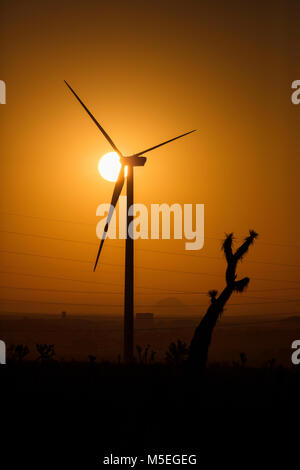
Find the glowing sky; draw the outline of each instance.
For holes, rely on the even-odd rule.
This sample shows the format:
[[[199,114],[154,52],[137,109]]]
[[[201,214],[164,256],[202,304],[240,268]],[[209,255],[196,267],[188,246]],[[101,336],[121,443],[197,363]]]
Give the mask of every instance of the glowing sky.
[[[124,251],[122,242],[108,240],[103,252],[102,266],[93,275],[92,270],[98,244],[95,234],[97,219],[95,215],[98,204],[110,201],[113,184],[100,178],[97,168],[99,158],[112,149],[65,86],[62,80],[67,79],[124,153],[129,154],[196,127],[198,132],[150,153],[145,167],[136,169],[135,202],[152,203],[205,203],[205,247],[195,256],[189,258],[184,250],[184,241],[137,241],[136,246],[136,310],[152,310],[152,304],[166,297],[172,297],[188,306],[199,305],[202,312],[208,299],[204,296],[141,289],[140,285],[173,291],[202,292],[223,286],[224,262],[221,258],[220,245],[224,232],[234,231],[239,238],[245,236],[250,227],[259,232],[260,238],[243,263],[240,273],[253,278],[247,293],[232,299],[231,313],[280,313],[299,312],[299,290],[300,280],[298,196],[299,174],[299,128],[300,106],[291,105],[291,81],[300,78],[299,35],[295,2],[246,2],[210,2],[165,0],[157,2],[123,1],[19,1],[1,1],[0,19],[1,77],[7,84],[7,104],[0,107],[1,145],[1,271],[28,275],[1,274],[1,293],[1,299],[34,300],[38,303],[2,303],[1,310],[10,311],[58,312],[64,309],[73,312],[122,312]],[[97,282],[93,284],[56,279],[57,277]],[[38,301],[58,303],[39,305]],[[17,290],[12,287],[25,287],[29,290]],[[85,307],[89,303],[103,306]],[[55,291],[30,290],[45,288]],[[93,291],[90,295],[77,291]],[[108,286],[96,284],[106,281]],[[60,293],[56,290],[74,291]]]

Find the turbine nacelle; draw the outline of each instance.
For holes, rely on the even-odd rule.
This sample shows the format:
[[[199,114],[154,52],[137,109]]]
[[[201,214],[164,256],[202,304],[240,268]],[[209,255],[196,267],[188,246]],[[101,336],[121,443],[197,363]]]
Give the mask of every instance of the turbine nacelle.
[[[135,167],[136,166],[144,166],[146,162],[147,158],[142,156],[137,156],[134,155],[130,156],[124,156],[120,157],[120,161],[122,165]]]

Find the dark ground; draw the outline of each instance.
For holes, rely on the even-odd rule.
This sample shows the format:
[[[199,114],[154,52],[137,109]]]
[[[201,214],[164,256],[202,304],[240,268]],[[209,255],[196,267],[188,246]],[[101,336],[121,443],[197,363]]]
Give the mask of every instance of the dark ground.
[[[282,368],[255,369],[239,366],[232,368],[210,366],[205,378],[185,374],[183,370],[157,364],[128,366],[107,364],[53,363],[47,364],[31,363],[5,365],[0,369],[1,385],[1,401],[3,408],[9,415],[4,428],[7,440],[2,452],[9,452],[10,468],[22,468],[23,464],[32,468],[45,468],[45,461],[54,468],[88,468],[99,468],[101,456],[113,453],[117,455],[144,455],[148,453],[196,453],[204,466],[208,458],[210,465],[220,464],[244,468],[245,463],[239,455],[241,451],[248,463],[256,466],[258,462],[268,464],[283,458],[286,465],[294,449],[293,440],[299,445],[299,438],[291,426],[297,427],[300,386],[300,367],[290,370]],[[287,436],[290,441],[287,453],[283,438]]]
[[[8,346],[12,344],[25,344],[31,349],[27,359],[32,360],[36,358],[36,343],[55,344],[56,359],[87,361],[89,355],[95,356],[98,361],[108,360],[116,362],[122,350],[122,318],[107,316],[68,316],[64,319],[53,315],[35,316],[5,315],[1,314],[0,319],[0,339],[4,340]],[[300,316],[276,316],[264,315],[230,316],[225,312],[215,328],[209,356],[210,362],[227,362],[238,361],[241,351],[247,355],[248,365],[258,367],[265,366],[270,359],[276,358],[277,364],[282,364],[288,368],[291,364],[291,343],[296,339],[300,339]],[[148,343],[156,353],[156,360],[163,361],[169,344],[179,338],[189,344],[195,328],[199,321],[198,317],[185,317],[163,316],[156,316],[153,322],[136,322],[135,336],[136,344],[145,347]]]
[[[269,321],[265,319],[257,324],[248,318],[243,324],[232,318],[219,324],[212,347],[210,364],[204,377],[195,372],[189,373],[182,367],[162,363],[125,365],[97,360],[92,364],[81,360],[93,351],[89,331],[93,331],[96,339],[105,324],[92,319],[13,319],[9,321],[2,319],[4,339],[29,345],[31,352],[22,363],[11,359],[7,365],[0,367],[2,421],[1,458],[8,457],[9,468],[57,468],[101,468],[102,455],[145,455],[149,453],[196,453],[199,458],[197,468],[208,468],[206,464],[238,468],[276,465],[285,468],[296,464],[294,459],[299,447],[299,425],[300,367],[290,365],[290,343],[299,337],[299,319]],[[166,345],[179,336],[183,339],[192,332],[192,325],[186,333],[182,325],[183,319],[171,322],[176,331],[167,328],[161,331]],[[40,361],[34,346],[35,342],[55,343],[55,361]],[[79,360],[61,360],[60,353],[67,351],[66,344],[81,345]],[[156,331],[147,329],[141,335],[155,346]],[[121,344],[120,323],[113,344],[114,358]],[[242,366],[239,356],[242,347],[250,359]],[[278,360],[271,366],[267,360],[276,355],[281,350],[283,360]],[[166,327],[171,320],[164,320]]]

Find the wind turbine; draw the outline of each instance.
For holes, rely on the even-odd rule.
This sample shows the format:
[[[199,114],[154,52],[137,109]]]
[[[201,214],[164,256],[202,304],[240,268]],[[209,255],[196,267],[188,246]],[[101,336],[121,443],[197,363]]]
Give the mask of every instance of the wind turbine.
[[[129,226],[133,219],[133,215],[129,215],[129,208],[133,206],[134,198],[134,167],[139,166],[144,166],[147,158],[142,155],[164,145],[196,131],[192,130],[132,155],[128,156],[124,156],[114,143],[110,137],[88,109],[70,85],[65,81],[66,84],[70,90],[88,114],[119,157],[121,166],[115,185],[111,201],[111,205],[97,255],[94,267],[95,271],[106,236],[111,219],[123,187],[125,180],[125,165],[128,169],[127,174],[127,223],[125,257],[125,286],[124,309],[124,360],[128,363],[133,360],[134,318],[134,241],[128,231]]]

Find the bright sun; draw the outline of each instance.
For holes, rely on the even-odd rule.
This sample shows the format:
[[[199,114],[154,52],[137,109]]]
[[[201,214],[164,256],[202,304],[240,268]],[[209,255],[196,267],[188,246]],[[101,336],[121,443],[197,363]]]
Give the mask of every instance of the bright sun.
[[[121,168],[120,158],[118,154],[115,152],[110,152],[106,154],[99,160],[98,168],[99,172],[103,178],[109,181],[113,182],[117,181],[118,176]]]

